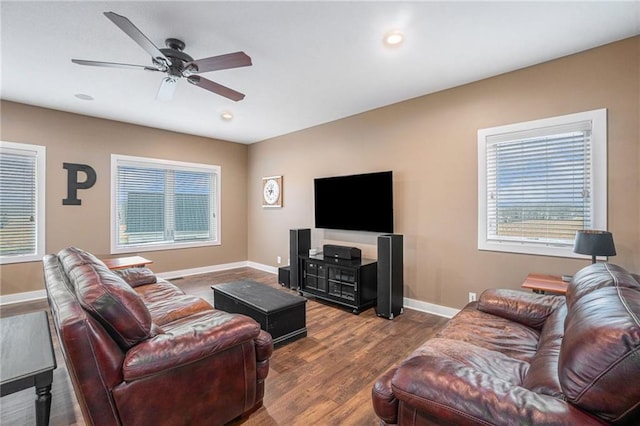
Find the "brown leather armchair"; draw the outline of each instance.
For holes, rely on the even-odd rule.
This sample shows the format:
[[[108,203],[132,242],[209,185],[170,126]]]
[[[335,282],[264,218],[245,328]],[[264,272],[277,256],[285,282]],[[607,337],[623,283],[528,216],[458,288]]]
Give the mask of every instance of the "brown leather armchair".
[[[134,269],[117,273],[111,271],[95,256],[74,247],[44,257],[45,282],[49,304],[69,375],[86,422],[97,425],[128,425],[157,424],[170,425],[203,424],[223,424],[252,412],[262,405],[264,385],[273,348],[271,336],[249,317],[215,310],[205,300],[185,294],[169,282],[158,279],[146,268]]]
[[[383,424],[414,425],[422,424],[461,425],[598,425],[605,424],[640,425],[640,280],[617,265],[598,263],[585,268],[575,275],[566,296],[541,295],[511,290],[486,290],[479,299],[463,308],[434,338],[427,341],[400,364],[379,377],[372,389],[373,407]]]

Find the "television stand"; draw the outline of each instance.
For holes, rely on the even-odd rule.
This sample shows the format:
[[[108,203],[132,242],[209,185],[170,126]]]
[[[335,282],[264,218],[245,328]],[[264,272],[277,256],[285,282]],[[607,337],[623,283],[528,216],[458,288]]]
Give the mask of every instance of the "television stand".
[[[350,308],[355,315],[375,305],[377,300],[377,261],[370,259],[355,259],[349,260],[326,257],[321,255],[313,256],[300,255],[301,280],[299,290],[300,295],[311,296]]]

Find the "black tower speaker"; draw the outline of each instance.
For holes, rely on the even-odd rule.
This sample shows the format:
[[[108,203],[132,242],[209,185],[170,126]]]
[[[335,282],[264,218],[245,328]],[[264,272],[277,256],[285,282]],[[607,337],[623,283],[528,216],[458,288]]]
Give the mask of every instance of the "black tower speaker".
[[[279,267],[278,270],[278,281],[281,285],[285,287],[290,288],[290,268],[291,267],[288,266],[284,267]]]
[[[300,266],[301,262],[299,256],[300,254],[308,255],[311,244],[311,229],[292,229],[290,232],[290,270],[289,285],[291,289],[296,290],[299,288],[301,275]]]
[[[377,315],[385,318],[392,319],[403,312],[403,235],[397,234],[379,235],[377,242],[378,257],[377,262],[378,273],[377,274]]]

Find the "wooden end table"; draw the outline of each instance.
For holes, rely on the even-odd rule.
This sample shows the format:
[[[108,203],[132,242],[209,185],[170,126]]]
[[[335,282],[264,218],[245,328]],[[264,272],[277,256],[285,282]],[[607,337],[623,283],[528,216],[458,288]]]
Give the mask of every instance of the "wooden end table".
[[[104,264],[111,270],[117,269],[121,269],[133,267],[143,267],[154,262],[152,261],[140,256],[131,256],[127,257],[115,258],[103,260]]]
[[[569,283],[562,280],[560,276],[549,275],[532,273],[528,275],[521,287],[527,289],[529,289],[537,293],[543,294],[548,293],[553,293],[565,295],[566,294]]]
[[[2,367],[0,371],[0,397],[35,386],[37,398],[35,404],[37,425],[48,425],[50,416],[51,398],[51,391],[53,376],[53,370],[57,367],[50,333],[48,317],[45,310],[33,313],[8,317],[0,319],[0,342],[2,346],[0,350],[1,355],[0,360]]]

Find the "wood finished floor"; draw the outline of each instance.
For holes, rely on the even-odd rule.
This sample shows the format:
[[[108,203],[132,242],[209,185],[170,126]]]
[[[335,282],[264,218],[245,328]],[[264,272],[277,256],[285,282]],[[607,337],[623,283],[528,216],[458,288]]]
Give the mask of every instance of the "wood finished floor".
[[[307,306],[307,337],[283,346],[274,351],[266,384],[264,406],[242,422],[235,424],[252,425],[378,425],[371,403],[371,387],[377,376],[396,364],[445,324],[445,318],[410,310],[390,321],[376,316],[374,309],[369,309],[359,315],[353,315],[350,311],[309,299]],[[58,367],[54,372],[50,426],[85,425],[66,370],[55,332],[53,332]],[[186,292],[202,297],[213,303],[210,285],[244,279],[250,279],[287,291],[291,291],[280,286],[275,275],[250,268],[239,269],[199,275],[171,281]],[[34,401],[36,392],[33,388],[0,398],[0,425],[35,425]],[[46,300],[5,306],[0,311],[2,317],[47,309]]]

